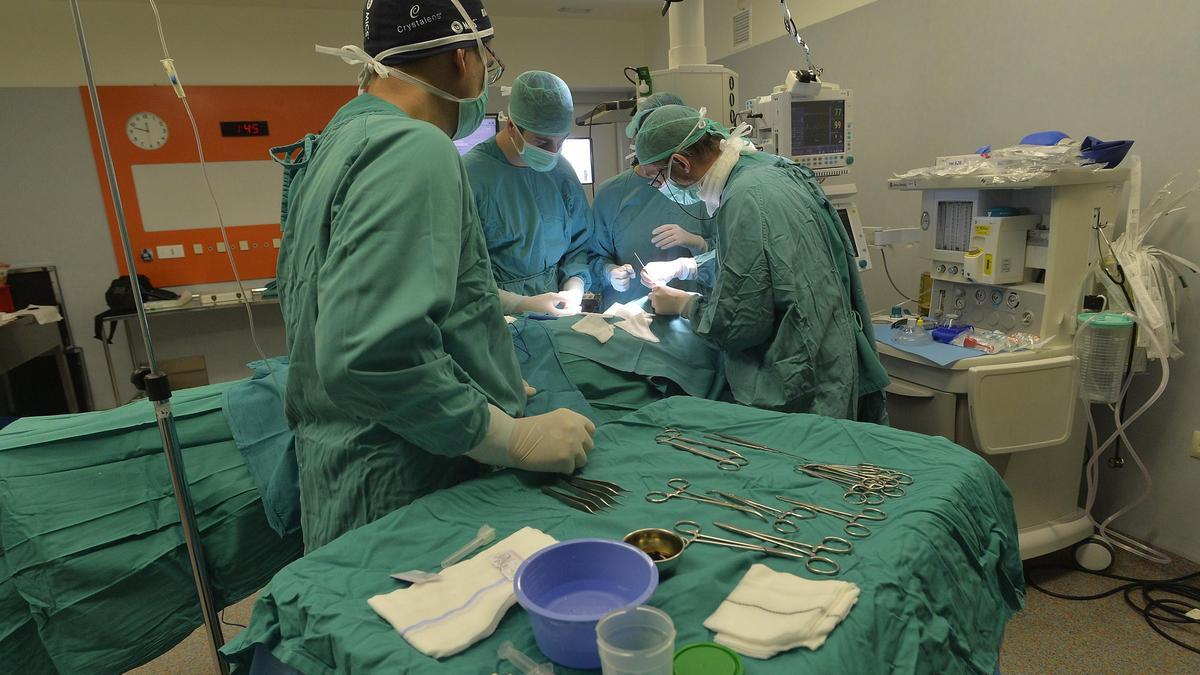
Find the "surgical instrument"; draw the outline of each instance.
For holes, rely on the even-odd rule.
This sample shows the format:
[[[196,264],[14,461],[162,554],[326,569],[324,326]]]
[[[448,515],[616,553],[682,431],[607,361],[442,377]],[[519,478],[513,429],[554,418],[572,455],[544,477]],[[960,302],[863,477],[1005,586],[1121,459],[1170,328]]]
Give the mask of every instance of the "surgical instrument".
[[[567,476],[563,480],[590,491],[602,491],[617,497],[622,493],[630,491],[617,484],[605,481],[584,478],[579,476]]]
[[[599,509],[606,507],[612,507],[619,504],[613,496],[590,490],[575,485],[561,479],[553,486],[558,489],[582,499],[589,501]]]
[[[573,508],[593,514],[600,509],[592,502],[563,492],[549,486],[542,486],[541,491],[545,494]]]
[[[887,519],[886,513],[880,509],[868,506],[861,509],[859,513],[855,514],[844,512],[814,504],[804,502],[783,496],[777,496],[777,499],[795,507],[790,513],[795,513],[797,509],[817,515],[822,514],[845,520],[844,532],[848,535],[863,538],[870,536],[872,532],[870,528],[859,521],[863,520],[874,521],[878,522]]]
[[[704,437],[714,440],[719,440],[746,448],[776,454],[786,455],[794,458],[803,460],[806,458],[744,439],[718,432],[711,432]]]
[[[778,557],[797,559],[806,559],[805,555],[778,548],[771,548],[755,544],[705,535],[701,534],[701,525],[695,521],[685,520],[675,522],[674,531],[682,536],[685,543],[685,549],[694,543],[701,543],[742,550],[754,551]]]
[[[724,447],[684,437],[678,429],[668,428],[654,438],[656,443],[673,447],[710,460],[716,462],[719,468],[723,470],[736,471],[749,464],[749,460],[739,453]],[[726,453],[726,456],[720,456],[697,447],[697,445],[714,449]]]
[[[668,480],[667,484],[672,490],[671,492],[657,491],[648,492],[645,497],[646,502],[657,504],[664,503],[675,498],[686,499],[743,512],[754,516],[766,522],[766,517],[757,510],[752,507],[714,499],[697,494],[688,491],[691,483],[687,480],[679,477]]]
[[[841,568],[839,563],[829,557],[820,555],[823,551],[838,554],[849,554],[853,549],[853,545],[847,540],[840,537],[828,536],[824,538],[820,544],[816,545],[791,540],[738,527],[724,523],[714,522],[714,525],[731,532],[770,543],[793,551],[807,558],[805,565],[807,570],[814,574],[831,575],[837,575]]]
[[[796,472],[839,484],[845,489],[843,498],[853,505],[869,505],[876,506],[882,504],[887,497],[901,497],[906,495],[899,478],[871,474],[865,475],[859,472],[855,468],[838,465],[814,464],[799,464],[794,467]]]
[[[785,534],[791,534],[797,532],[800,527],[792,520],[805,520],[814,518],[815,514],[805,511],[798,512],[794,510],[786,511],[733,494],[720,491],[709,491],[736,503],[740,503],[755,509],[776,516],[772,527],[778,532]]]

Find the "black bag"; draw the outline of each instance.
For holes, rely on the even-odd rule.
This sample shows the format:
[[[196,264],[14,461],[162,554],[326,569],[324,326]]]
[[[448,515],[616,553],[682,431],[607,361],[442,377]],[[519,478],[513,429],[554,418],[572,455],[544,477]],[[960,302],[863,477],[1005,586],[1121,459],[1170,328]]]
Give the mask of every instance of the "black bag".
[[[129,276],[122,276],[113,280],[105,293],[105,299],[109,309],[94,317],[94,338],[111,344],[116,328],[116,322],[112,322],[107,339],[103,335],[103,322],[110,317],[122,315],[135,311],[136,307],[131,283]],[[150,280],[144,275],[138,274],[137,278],[143,302],[159,300],[174,300],[180,297],[176,292],[154,287]]]

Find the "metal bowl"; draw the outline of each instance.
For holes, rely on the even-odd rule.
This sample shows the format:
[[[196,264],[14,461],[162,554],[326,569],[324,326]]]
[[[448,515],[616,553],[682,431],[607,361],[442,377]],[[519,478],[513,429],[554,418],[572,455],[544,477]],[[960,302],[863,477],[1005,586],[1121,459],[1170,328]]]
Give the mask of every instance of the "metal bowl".
[[[629,533],[623,538],[624,542],[636,547],[648,555],[659,570],[660,574],[672,571],[675,567],[685,548],[684,540],[675,532],[659,528],[643,528]]]

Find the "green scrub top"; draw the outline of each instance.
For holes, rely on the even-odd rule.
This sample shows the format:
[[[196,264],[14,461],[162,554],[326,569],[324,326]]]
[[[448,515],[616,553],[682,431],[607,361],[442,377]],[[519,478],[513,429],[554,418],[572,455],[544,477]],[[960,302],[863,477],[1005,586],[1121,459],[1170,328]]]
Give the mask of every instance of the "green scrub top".
[[[511,339],[503,317],[479,221],[460,158],[451,140],[435,126],[413,119],[392,104],[365,93],[345,104],[320,135],[272,152],[284,152],[284,229],[278,264],[278,287],[286,328],[290,363],[285,409],[295,433],[300,478],[301,522],[307,551],[424,495],[482,473],[487,469],[462,455],[482,441],[490,421],[489,402],[516,416],[523,412],[525,396]]]
[[[510,164],[493,137],[479,144],[465,155],[464,161],[482,224],[496,282],[504,290],[527,296],[559,291],[568,277],[579,276],[586,288],[592,284],[587,261],[587,249],[590,237],[590,207],[577,175],[569,163],[562,158],[551,171],[543,173]]]
[[[870,314],[848,238],[835,212],[809,169],[772,155],[757,153],[742,155],[726,183],[716,221],[717,273],[711,294],[694,302],[689,314],[694,331],[715,341],[723,350],[732,395],[740,403],[773,410],[814,413],[832,417],[884,423],[883,391],[889,380],[875,350]]]
[[[649,185],[649,181],[629,169],[607,180],[598,188],[593,206],[593,234],[589,257],[595,290],[602,292],[602,308],[607,308],[616,302],[624,303],[646,296],[648,291],[637,278],[633,279],[630,288],[623,292],[616,291],[608,283],[606,266],[631,264],[639,274],[642,266],[637,259],[640,255],[642,262],[668,261],[693,255],[688,249],[681,247],[660,249],[651,242],[653,230],[661,225],[676,224],[709,240],[711,220],[707,220],[705,206],[700,203],[683,208]],[[675,281],[670,285],[690,291],[699,290],[698,283]]]

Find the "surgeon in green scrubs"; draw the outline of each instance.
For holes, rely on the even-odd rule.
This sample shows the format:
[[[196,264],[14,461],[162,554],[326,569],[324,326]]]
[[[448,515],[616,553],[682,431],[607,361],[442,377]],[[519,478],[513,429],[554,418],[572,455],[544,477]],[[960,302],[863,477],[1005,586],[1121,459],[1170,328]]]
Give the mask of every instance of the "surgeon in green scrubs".
[[[568,309],[578,311],[584,290],[592,283],[586,254],[590,236],[590,206],[577,175],[568,162],[561,160],[561,148],[573,126],[573,100],[565,82],[547,71],[529,71],[517,76],[511,90],[507,125],[497,136],[477,145],[463,158],[484,229],[495,279],[500,289],[524,296],[560,292],[568,297]]]
[[[363,48],[320,49],[364,66],[360,94],[341,108],[321,133],[272,152],[284,167],[283,238],[278,265],[278,284],[291,362],[284,407],[295,434],[300,478],[301,520],[306,549],[310,551],[429,492],[486,472],[488,464],[568,474],[586,462],[594,428],[589,420],[567,409],[522,419],[527,393],[519,372],[499,293],[493,280],[482,231],[459,156],[451,140],[474,132],[484,115],[488,87],[503,69],[486,43],[494,32],[480,0],[427,0],[418,7],[408,2],[376,0],[365,7]]]
[[[837,215],[810,170],[783,158],[754,151],[752,146],[687,106],[668,105],[658,108],[645,118],[635,139],[639,161],[657,171],[655,182],[664,194],[681,204],[702,204],[716,216],[716,281],[709,295],[691,294],[662,284],[662,276],[652,279],[651,303],[657,314],[687,316],[695,333],[711,338],[722,348],[732,394],[739,403],[775,410],[814,413],[838,418],[885,423],[884,390],[889,380],[875,350],[870,315],[850,244]]]
[[[636,158],[633,167],[605,181],[597,190],[593,205],[593,233],[589,257],[595,286],[602,291],[602,308],[643,298],[648,292],[636,279],[643,263],[670,261],[683,257],[703,254],[709,249],[708,232],[710,223],[701,205],[680,206],[650,186],[649,181],[655,174],[636,164]],[[678,96],[667,92],[660,92],[640,100],[635,117],[626,128],[626,134],[632,141],[641,122],[651,111],[663,105],[684,103]],[[686,290],[697,290],[699,285],[688,281],[679,281],[675,285]]]

